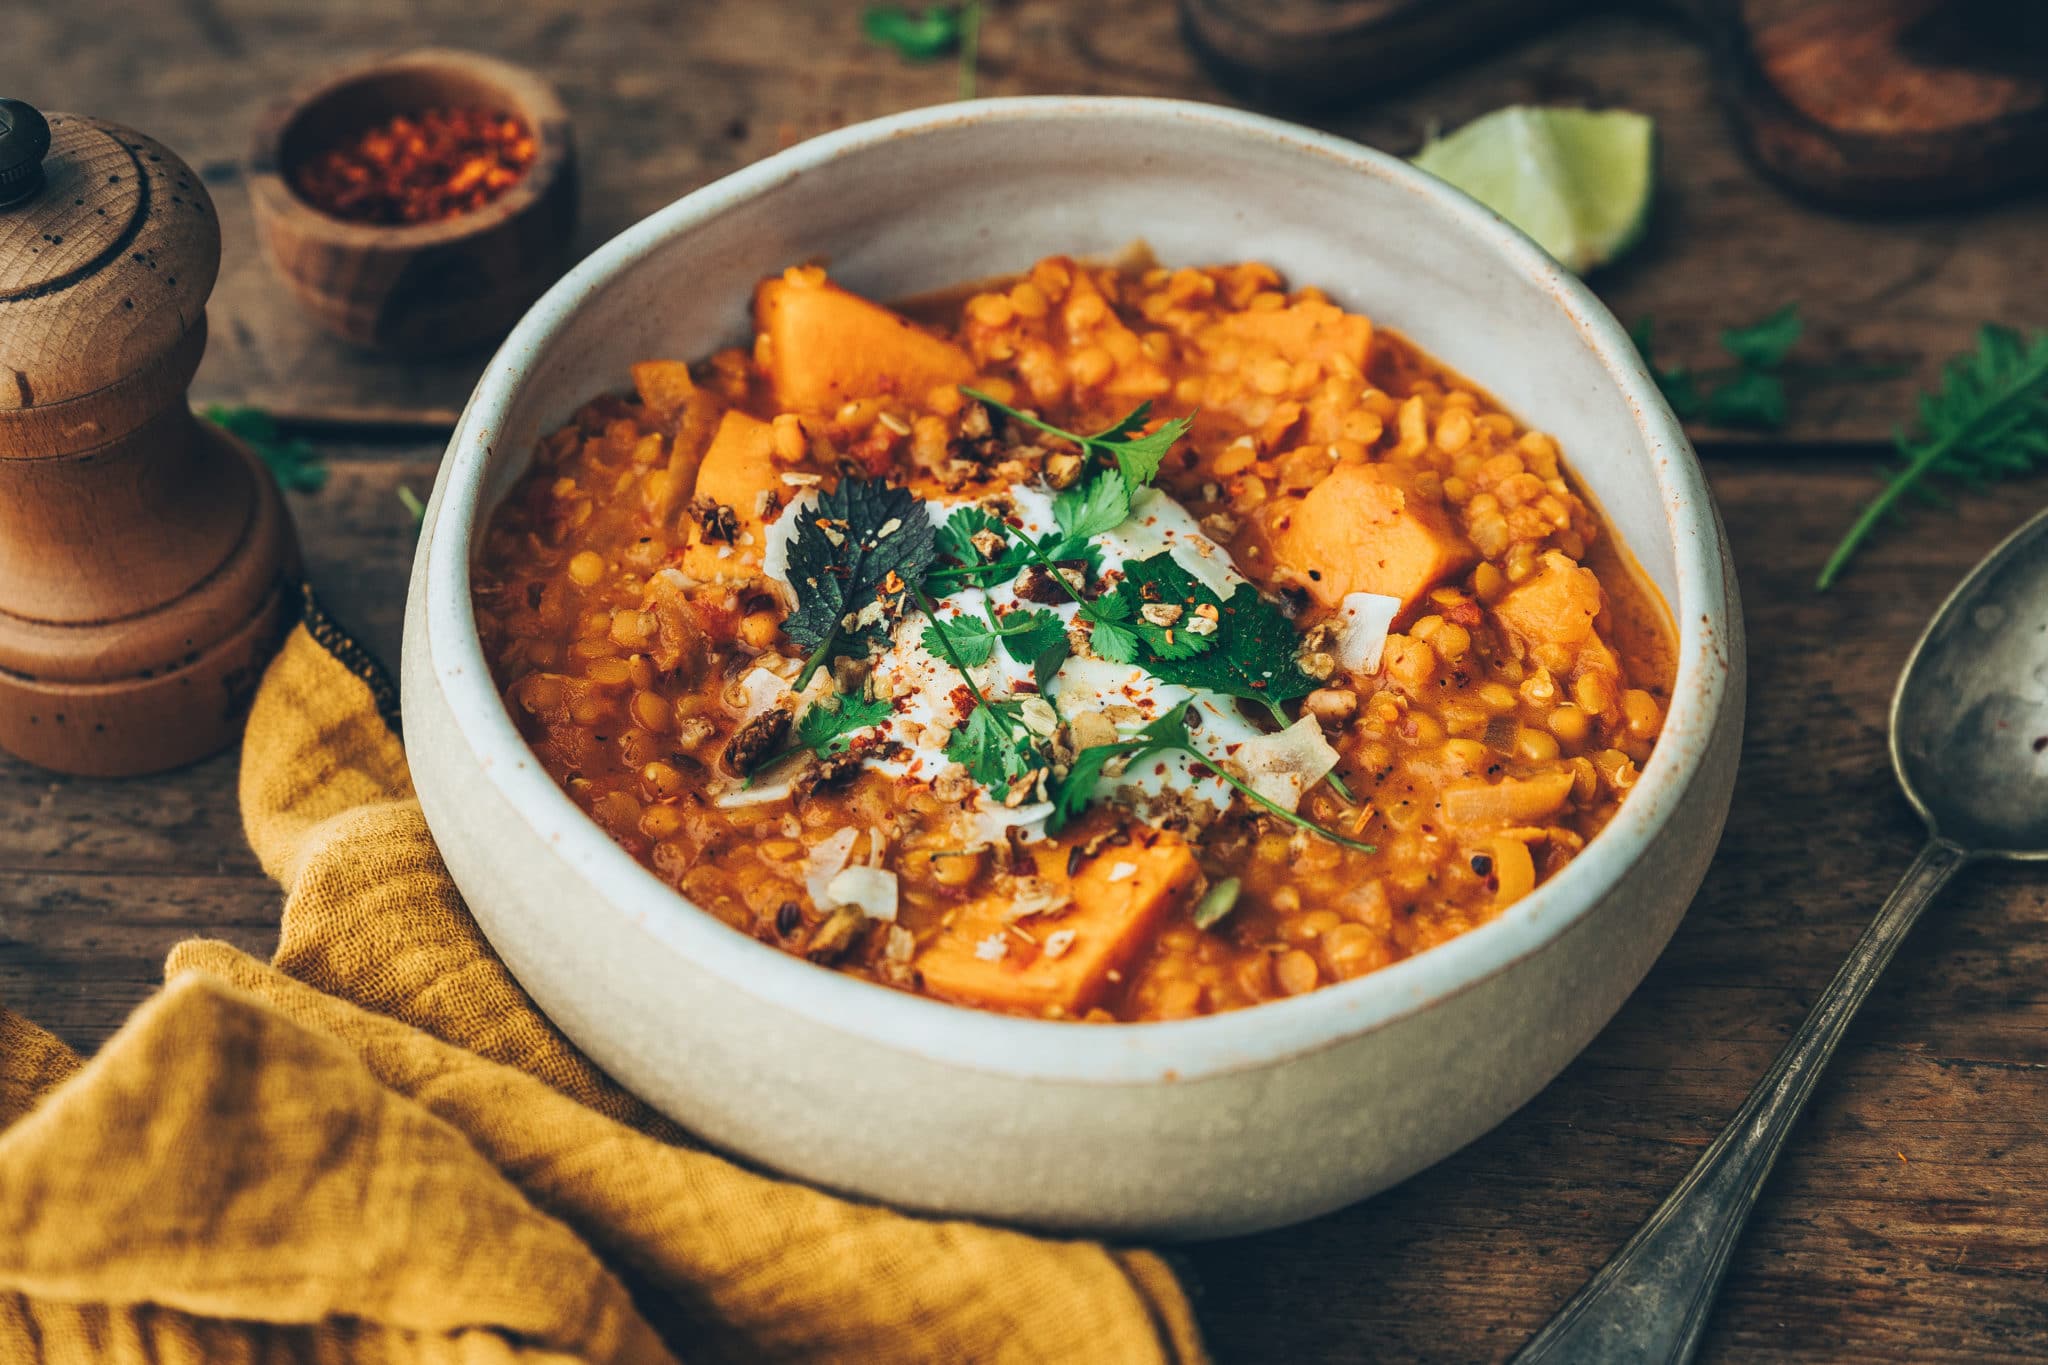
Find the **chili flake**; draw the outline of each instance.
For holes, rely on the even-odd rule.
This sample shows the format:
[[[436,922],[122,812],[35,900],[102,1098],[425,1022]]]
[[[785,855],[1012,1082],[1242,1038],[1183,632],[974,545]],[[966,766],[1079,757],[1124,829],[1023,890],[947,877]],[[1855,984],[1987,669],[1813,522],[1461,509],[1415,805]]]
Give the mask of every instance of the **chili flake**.
[[[433,222],[479,209],[507,191],[529,171],[537,153],[537,140],[521,119],[480,109],[427,109],[415,115],[397,115],[309,159],[293,175],[296,191],[318,210],[346,221],[391,225]]]

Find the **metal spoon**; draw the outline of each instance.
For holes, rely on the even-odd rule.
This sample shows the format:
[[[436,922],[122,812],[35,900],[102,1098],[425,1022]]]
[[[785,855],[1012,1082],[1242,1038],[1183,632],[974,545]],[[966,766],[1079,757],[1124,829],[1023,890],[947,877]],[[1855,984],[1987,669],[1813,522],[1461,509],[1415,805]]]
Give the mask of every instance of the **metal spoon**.
[[[1906,796],[1928,825],[1929,840],[1782,1053],[1683,1182],[1602,1269],[1514,1358],[1517,1365],[1550,1362],[1590,1365],[1690,1361],[1698,1346],[1713,1299],[1741,1231],[1792,1127],[1855,1013],[1925,906],[1960,867],[1976,859],[2048,859],[2048,513],[2042,513],[1996,548],[1943,604],[1906,663],[1890,712],[1892,762]]]

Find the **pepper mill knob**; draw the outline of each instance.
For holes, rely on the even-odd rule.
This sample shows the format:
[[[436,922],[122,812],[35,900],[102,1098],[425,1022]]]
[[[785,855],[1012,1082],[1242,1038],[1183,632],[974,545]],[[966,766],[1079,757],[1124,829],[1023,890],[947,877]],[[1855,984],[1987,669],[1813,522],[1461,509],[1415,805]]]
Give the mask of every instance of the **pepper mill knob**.
[[[41,164],[50,147],[50,132],[47,122],[39,111],[22,101],[0,98],[0,207],[11,205],[32,196],[42,185]]]
[[[261,671],[297,607],[298,557],[290,522],[268,471],[240,443],[193,417],[185,392],[205,350],[205,306],[220,265],[220,234],[211,198],[189,167],[159,143],[118,125],[72,115],[42,116],[18,101],[0,100],[0,196],[20,195],[0,211],[0,747],[47,767],[84,774],[123,775],[178,766],[233,742]]]

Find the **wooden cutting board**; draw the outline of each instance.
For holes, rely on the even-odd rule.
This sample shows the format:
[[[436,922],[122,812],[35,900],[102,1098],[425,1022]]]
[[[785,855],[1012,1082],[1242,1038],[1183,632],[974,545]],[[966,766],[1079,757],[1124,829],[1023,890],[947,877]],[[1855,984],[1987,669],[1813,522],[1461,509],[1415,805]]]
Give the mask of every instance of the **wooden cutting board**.
[[[1765,172],[1798,191],[1837,206],[1871,208],[1926,206],[1978,198],[2048,179],[2048,5],[2031,0],[1664,0],[1653,4],[1693,24],[1711,49],[1724,101],[1746,149]],[[1259,103],[1326,108],[1364,102],[1385,87],[1385,71],[1409,80],[1586,6],[1583,0],[1182,0],[1183,31],[1219,82]]]

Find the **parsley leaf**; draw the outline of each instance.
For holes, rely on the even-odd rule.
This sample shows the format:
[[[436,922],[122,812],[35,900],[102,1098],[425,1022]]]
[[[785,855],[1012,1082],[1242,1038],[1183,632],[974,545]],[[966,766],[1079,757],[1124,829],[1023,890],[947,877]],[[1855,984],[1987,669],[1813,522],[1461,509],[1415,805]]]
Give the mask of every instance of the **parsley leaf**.
[[[797,736],[801,744],[823,757],[832,757],[849,749],[853,734],[879,724],[893,712],[890,701],[843,694],[816,703],[805,709],[797,724]]]
[[[1188,627],[1200,608],[1207,607],[1220,627],[1222,602],[1167,551],[1124,566],[1124,578],[1112,592],[1095,601],[1097,622],[1109,621],[1135,634],[1157,660],[1189,659],[1214,647],[1217,633],[1199,634]],[[1144,612],[1147,607],[1179,609],[1153,614],[1173,617],[1164,625],[1146,618]]]
[[[1868,503],[1827,560],[1816,587],[1826,590],[1839,576],[1851,557],[1906,494],[1931,497],[1930,480],[1944,479],[1973,488],[2048,466],[2048,332],[2037,331],[2027,338],[2008,328],[1988,325],[1981,329],[1975,350],[1955,356],[1945,365],[1940,388],[1920,398],[1918,431],[1911,436],[1902,430],[1894,437],[1897,459],[1886,486]]]
[[[858,615],[877,600],[894,609],[907,589],[923,580],[935,557],[933,528],[920,499],[906,490],[878,481],[848,478],[819,496],[815,505],[800,514],[804,519],[788,546],[788,577],[799,602],[782,626],[792,640],[812,652],[794,687],[800,692],[816,669],[834,657],[875,642],[881,631],[882,621],[860,622]]]
[[[861,21],[863,33],[871,42],[894,49],[902,56],[913,61],[930,61],[952,52],[961,40],[961,15],[955,7],[930,6],[915,16],[902,5],[875,5],[864,11]]]
[[[273,417],[263,410],[251,407],[228,407],[216,404],[206,407],[204,414],[207,420],[246,443],[269,469],[282,489],[304,493],[318,493],[324,486],[329,475],[323,458],[309,442],[299,437],[286,438]]]

